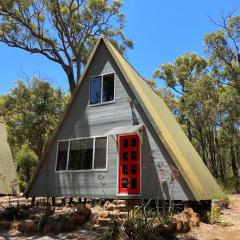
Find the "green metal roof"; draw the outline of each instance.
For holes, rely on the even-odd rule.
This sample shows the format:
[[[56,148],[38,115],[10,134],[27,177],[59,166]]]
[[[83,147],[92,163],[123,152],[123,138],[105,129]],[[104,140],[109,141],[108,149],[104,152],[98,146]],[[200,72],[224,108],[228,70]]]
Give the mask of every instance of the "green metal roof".
[[[12,181],[16,181],[17,179],[15,168],[13,160],[11,151],[9,145],[7,141],[7,133],[6,128],[3,122],[0,122],[0,194],[8,194],[19,193],[19,187],[17,184],[14,188],[14,192],[12,186],[13,186]]]

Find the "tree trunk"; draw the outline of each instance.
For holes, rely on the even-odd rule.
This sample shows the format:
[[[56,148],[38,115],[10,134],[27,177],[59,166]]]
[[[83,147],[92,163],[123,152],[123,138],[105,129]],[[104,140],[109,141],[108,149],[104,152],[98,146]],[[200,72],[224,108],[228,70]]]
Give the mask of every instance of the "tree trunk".
[[[187,129],[188,137],[191,143],[192,141],[192,133],[191,124],[189,120],[188,119],[186,120],[187,124]]]
[[[231,156],[231,161],[232,169],[234,177],[238,177],[238,168],[236,160],[235,153],[232,142],[231,144],[230,150]]]
[[[198,129],[200,137],[202,151],[202,155],[203,161],[204,162],[207,167],[208,165],[206,155],[206,149],[204,140],[202,132],[202,129]]]
[[[74,78],[74,74],[73,73],[69,73],[68,76],[68,80],[71,94],[73,94],[74,91],[76,87],[76,84]]]

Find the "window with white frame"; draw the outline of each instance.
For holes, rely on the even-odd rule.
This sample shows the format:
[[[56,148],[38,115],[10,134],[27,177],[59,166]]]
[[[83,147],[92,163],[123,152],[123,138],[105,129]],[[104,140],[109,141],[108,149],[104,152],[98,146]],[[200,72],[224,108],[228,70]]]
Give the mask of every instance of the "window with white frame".
[[[110,102],[114,101],[115,96],[114,95],[114,74],[106,74],[108,75],[104,75],[90,78],[90,105],[92,105]]]
[[[67,171],[67,170],[71,171],[92,170],[102,170],[106,169],[107,147],[107,137],[96,137],[92,138],[74,139],[69,140],[59,141],[58,145],[57,160],[56,167],[56,171]]]

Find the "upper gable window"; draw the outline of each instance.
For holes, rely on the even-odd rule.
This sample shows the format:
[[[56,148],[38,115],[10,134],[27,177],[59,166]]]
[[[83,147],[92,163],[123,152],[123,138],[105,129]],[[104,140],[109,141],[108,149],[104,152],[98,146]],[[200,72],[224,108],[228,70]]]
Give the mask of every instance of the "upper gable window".
[[[107,75],[92,77],[90,80],[90,105],[100,104],[103,103],[110,102],[114,101],[114,74],[109,74]]]

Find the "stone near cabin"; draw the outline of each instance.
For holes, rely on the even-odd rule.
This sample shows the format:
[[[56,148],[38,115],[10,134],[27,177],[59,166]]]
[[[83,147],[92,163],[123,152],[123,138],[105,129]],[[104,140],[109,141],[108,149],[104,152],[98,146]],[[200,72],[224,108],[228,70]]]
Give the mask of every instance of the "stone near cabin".
[[[119,217],[122,218],[127,218],[129,213],[127,212],[119,212]]]
[[[116,206],[115,205],[115,209],[119,210],[121,212],[128,212],[130,208],[127,206],[123,204],[121,204]]]
[[[102,211],[104,212],[100,212],[99,215],[100,218],[109,218],[111,216],[111,212],[109,211]]]
[[[98,217],[97,220],[96,224],[103,226],[110,226],[112,224],[113,220],[110,218],[102,218]]]
[[[75,214],[71,215],[70,219],[74,221],[75,225],[78,226],[83,225],[86,221],[87,217],[83,215],[79,215],[78,213],[73,213]]]
[[[95,213],[91,214],[91,215],[89,219],[89,223],[92,224],[96,224],[97,220],[97,219],[99,216],[99,214],[98,213]]]
[[[111,203],[110,203],[106,205],[104,205],[105,210],[108,211],[114,211],[116,209],[116,205],[115,205]]]
[[[8,230],[10,226],[10,222],[8,221],[0,221],[0,230]]]
[[[63,228],[65,228],[63,229],[69,231],[74,229],[75,227],[75,219],[74,219],[70,217],[71,218],[68,218],[64,224]]]
[[[21,221],[12,221],[11,223],[10,221],[9,230],[13,230],[18,231],[19,226],[20,222]]]
[[[119,218],[119,216],[120,212],[117,210],[112,211],[110,213],[110,217],[113,219]]]
[[[80,214],[78,215],[84,215],[87,219],[91,214],[92,213],[90,208],[87,207],[83,204],[79,203],[75,208],[76,213]]]
[[[33,220],[28,219],[28,220],[21,221],[18,225],[18,229],[17,230],[21,232],[29,232],[34,231],[38,228],[37,227]]]
[[[179,233],[185,233],[189,231],[190,231],[191,228],[195,227],[199,227],[200,223],[200,218],[198,214],[194,212],[192,208],[188,208],[184,210],[179,214],[174,216],[173,221],[173,222],[171,225],[172,228],[176,228],[176,231]]]
[[[127,202],[129,201],[125,200],[118,200],[116,199],[112,201],[112,204],[117,205],[124,204],[122,205],[127,205]]]
[[[44,233],[49,233],[54,231],[55,230],[55,226],[51,223],[47,223],[45,224],[44,225],[42,231]]]

